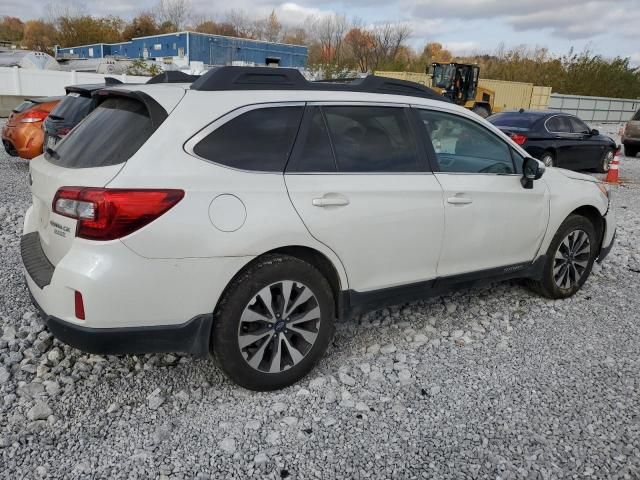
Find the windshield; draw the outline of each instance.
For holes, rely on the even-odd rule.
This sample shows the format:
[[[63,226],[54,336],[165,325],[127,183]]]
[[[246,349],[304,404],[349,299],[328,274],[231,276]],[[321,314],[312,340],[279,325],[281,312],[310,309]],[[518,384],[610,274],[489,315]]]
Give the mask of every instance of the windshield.
[[[434,65],[433,72],[433,77],[432,81],[433,85],[439,88],[443,88],[447,89],[451,84],[455,70],[455,65]]]
[[[107,166],[119,164],[127,161],[147,140],[154,132],[147,108],[137,100],[123,97],[113,97],[106,100],[96,109],[54,148],[46,148],[45,158],[55,165],[71,168],[82,168]]]
[[[54,108],[50,115],[54,119],[62,119],[68,122],[78,122],[89,113],[91,105],[91,98],[81,96],[76,93],[70,93]]]

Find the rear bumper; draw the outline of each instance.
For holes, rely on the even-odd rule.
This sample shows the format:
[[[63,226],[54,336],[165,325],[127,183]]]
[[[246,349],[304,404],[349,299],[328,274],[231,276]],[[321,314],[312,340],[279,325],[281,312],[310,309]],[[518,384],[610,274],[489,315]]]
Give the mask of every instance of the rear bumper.
[[[215,308],[217,301],[228,282],[248,259],[238,258],[149,259],[136,255],[119,241],[105,242],[92,242],[76,239],[68,253],[54,266],[47,257],[37,231],[24,234],[21,243],[21,251],[27,286],[34,302],[53,335],[63,342],[87,352],[105,354],[181,352],[203,355],[208,354],[213,314]],[[75,315],[74,294],[81,291],[86,315],[86,320],[79,320]],[[29,211],[24,222],[29,223]]]
[[[142,327],[116,328],[92,328],[76,325],[47,314],[31,295],[32,301],[40,313],[41,317],[51,333],[62,342],[85,352],[105,355],[183,352],[205,357],[209,351],[209,342],[213,318],[212,314],[200,315],[183,324]]]
[[[5,127],[2,132],[2,139],[6,150],[12,146],[14,151],[14,155],[20,156],[21,158],[28,159],[34,158],[42,153],[44,137],[40,122],[35,123],[23,124]]]
[[[622,141],[623,145],[636,146],[640,147],[640,138],[624,138]]]

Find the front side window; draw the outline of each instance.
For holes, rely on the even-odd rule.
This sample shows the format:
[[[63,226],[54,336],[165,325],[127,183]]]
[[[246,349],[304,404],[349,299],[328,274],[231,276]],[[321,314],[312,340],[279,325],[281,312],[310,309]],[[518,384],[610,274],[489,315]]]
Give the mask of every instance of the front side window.
[[[335,152],[338,171],[343,172],[415,172],[420,170],[415,140],[406,113],[402,107],[352,106],[328,106],[323,108]]]
[[[493,133],[470,120],[456,115],[426,110],[418,110],[418,114],[424,127],[424,132],[433,147],[438,168],[440,172],[510,174],[515,172],[514,166],[509,146]]]
[[[302,106],[262,108],[251,110],[232,119],[216,129],[195,145],[193,150],[195,154],[202,158],[230,167],[243,170],[270,172],[282,172],[288,160],[299,126],[303,110]]]
[[[549,118],[546,123],[547,128],[549,132],[554,133],[572,133],[572,129],[571,124],[567,116],[563,115],[556,115],[556,116]]]
[[[582,121],[579,118],[575,117],[569,117],[569,120],[572,126],[573,133],[575,133],[588,134],[590,131],[589,127]]]

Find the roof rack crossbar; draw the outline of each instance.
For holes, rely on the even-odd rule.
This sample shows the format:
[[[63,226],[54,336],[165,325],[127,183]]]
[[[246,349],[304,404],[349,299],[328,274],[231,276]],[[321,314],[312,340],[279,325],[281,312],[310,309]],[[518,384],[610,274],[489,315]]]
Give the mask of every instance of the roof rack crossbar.
[[[366,93],[376,93],[411,96],[449,102],[447,98],[424,86],[413,82],[371,75],[363,78],[334,81],[327,81],[309,82],[297,69],[270,67],[250,67],[226,66],[217,68],[203,75],[190,86],[191,90],[206,91],[251,90],[294,90],[317,91],[346,91]]]

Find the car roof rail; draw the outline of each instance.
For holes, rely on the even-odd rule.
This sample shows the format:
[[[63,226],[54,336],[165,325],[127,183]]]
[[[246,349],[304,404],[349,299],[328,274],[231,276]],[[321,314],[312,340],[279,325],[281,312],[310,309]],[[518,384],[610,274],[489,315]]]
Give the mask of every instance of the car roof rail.
[[[418,83],[391,78],[372,75],[356,79],[338,79],[334,81],[319,81],[313,82],[307,81],[300,71],[292,68],[223,66],[208,72],[203,75],[190,86],[191,90],[204,91],[254,90],[293,90],[316,91],[343,91],[411,96],[449,102],[450,100],[431,89]]]
[[[171,83],[191,83],[200,78],[198,75],[193,75],[187,74],[181,71],[166,71],[162,73],[154,76],[147,81],[146,84]]]

